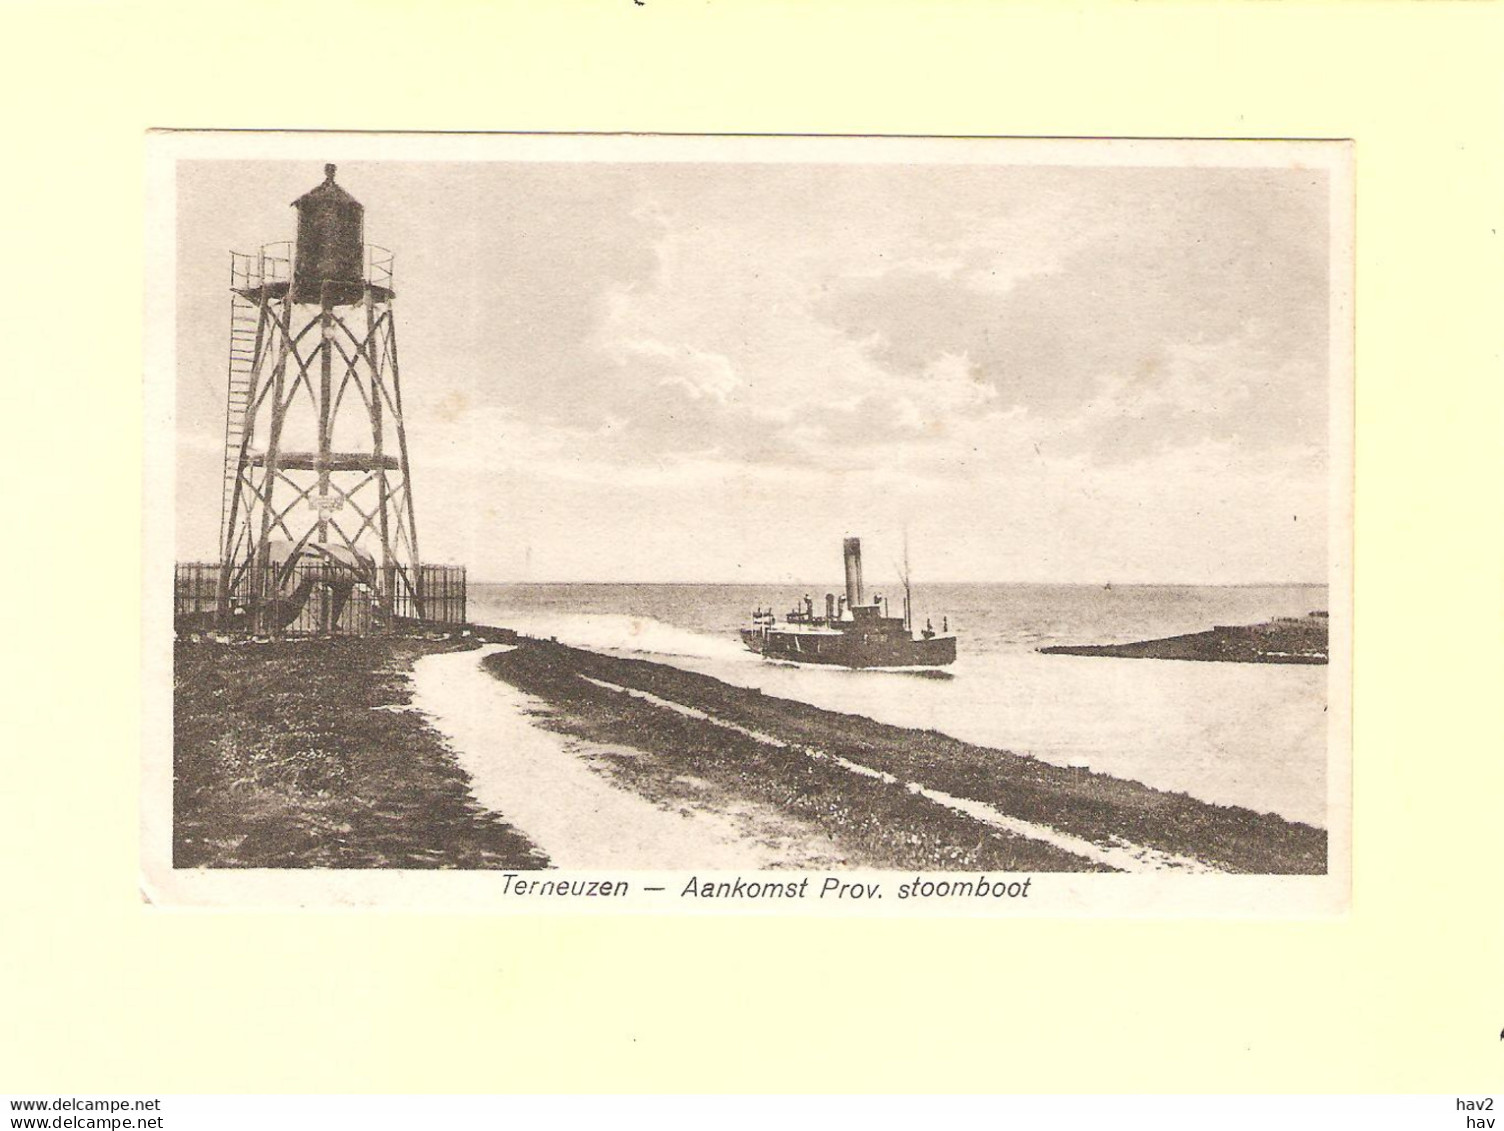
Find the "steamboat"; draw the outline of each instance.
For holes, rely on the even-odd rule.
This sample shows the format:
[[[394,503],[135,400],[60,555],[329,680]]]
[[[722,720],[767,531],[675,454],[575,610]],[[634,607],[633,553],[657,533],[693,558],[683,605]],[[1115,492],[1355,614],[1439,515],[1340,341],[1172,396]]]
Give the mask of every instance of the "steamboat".
[[[769,660],[862,669],[931,669],[950,665],[956,659],[956,638],[949,631],[947,618],[938,633],[929,621],[917,636],[913,631],[911,593],[906,569],[903,578],[904,595],[901,616],[888,616],[888,601],[876,593],[868,603],[863,587],[860,538],[851,537],[844,540],[845,594],[826,593],[823,616],[817,614],[812,598],[806,594],[798,606],[787,613],[781,625],[770,608],[754,611],[751,626],[740,630],[745,647]]]

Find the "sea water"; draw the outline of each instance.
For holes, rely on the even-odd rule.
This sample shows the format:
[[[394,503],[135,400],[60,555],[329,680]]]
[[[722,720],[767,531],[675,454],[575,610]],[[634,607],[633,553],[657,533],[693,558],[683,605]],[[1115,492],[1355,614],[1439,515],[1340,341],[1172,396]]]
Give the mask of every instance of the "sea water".
[[[651,659],[775,695],[902,726],[934,730],[969,742],[1025,753],[1055,764],[1081,766],[1220,804],[1234,804],[1322,827],[1326,825],[1327,667],[1040,655],[1038,648],[1054,644],[1124,643],[1303,614],[1327,607],[1325,586],[1199,586],[931,585],[915,591],[915,625],[948,623],[958,637],[958,660],[941,676],[772,664],[743,648],[737,633],[754,607],[771,605],[780,616],[808,593],[819,611],[831,586],[580,584],[470,585],[470,619],[601,651]],[[898,616],[900,593],[888,597]]]

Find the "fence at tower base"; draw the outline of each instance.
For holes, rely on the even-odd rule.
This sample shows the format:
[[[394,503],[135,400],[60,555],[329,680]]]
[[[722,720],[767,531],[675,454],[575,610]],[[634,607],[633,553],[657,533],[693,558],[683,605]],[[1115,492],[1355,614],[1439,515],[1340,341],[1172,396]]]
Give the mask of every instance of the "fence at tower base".
[[[402,567],[377,568],[377,576],[362,576],[347,568],[318,561],[302,561],[290,566],[237,569],[221,608],[222,566],[216,562],[176,563],[174,583],[174,620],[179,631],[225,632],[264,635],[359,635],[401,632],[434,627],[457,627],[466,623],[467,578],[464,565],[424,564],[415,571]]]

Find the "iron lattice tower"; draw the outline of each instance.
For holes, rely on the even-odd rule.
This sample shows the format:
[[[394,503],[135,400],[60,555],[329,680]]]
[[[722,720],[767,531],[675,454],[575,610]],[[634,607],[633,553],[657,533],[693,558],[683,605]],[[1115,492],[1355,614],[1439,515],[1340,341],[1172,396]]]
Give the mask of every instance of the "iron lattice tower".
[[[421,573],[398,364],[391,251],[364,243],[364,207],[334,182],[335,166],[327,164],[325,181],[293,203],[298,213],[297,241],[267,244],[253,254],[231,253],[231,330],[221,529],[220,614],[247,616],[258,631],[268,628],[265,610],[282,597],[299,561],[329,563],[371,593],[375,607],[389,618],[395,611],[422,617]]]

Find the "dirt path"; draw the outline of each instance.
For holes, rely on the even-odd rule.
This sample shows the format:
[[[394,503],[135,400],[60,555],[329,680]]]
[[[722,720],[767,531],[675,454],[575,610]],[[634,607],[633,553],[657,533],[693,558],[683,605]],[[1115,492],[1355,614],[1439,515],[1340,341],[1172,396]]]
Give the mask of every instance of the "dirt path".
[[[691,779],[683,779],[684,793],[698,798],[661,805],[612,783],[603,755],[632,756],[630,749],[599,747],[543,729],[535,719],[548,708],[539,700],[492,676],[480,666],[485,657],[510,647],[489,644],[480,650],[429,655],[418,660],[413,671],[413,707],[423,712],[454,749],[462,766],[472,775],[474,796],[540,847],[557,868],[574,869],[708,870],[712,869],[815,868],[841,863],[839,851],[830,839],[786,818],[769,806],[743,802],[730,804]]]

